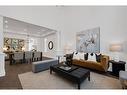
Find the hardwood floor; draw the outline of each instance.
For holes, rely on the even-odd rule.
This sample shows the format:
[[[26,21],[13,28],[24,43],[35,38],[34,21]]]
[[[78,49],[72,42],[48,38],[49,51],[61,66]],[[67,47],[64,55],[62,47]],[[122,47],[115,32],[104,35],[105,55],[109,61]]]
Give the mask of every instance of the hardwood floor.
[[[2,77],[0,77],[0,89],[22,89],[22,87],[20,81],[18,77],[18,73],[19,74],[31,71],[32,69],[32,65],[27,63],[23,63],[23,64],[18,63],[11,65],[10,65],[8,60],[7,62],[6,60],[5,65],[6,76]],[[51,58],[44,57],[41,59],[46,60]]]

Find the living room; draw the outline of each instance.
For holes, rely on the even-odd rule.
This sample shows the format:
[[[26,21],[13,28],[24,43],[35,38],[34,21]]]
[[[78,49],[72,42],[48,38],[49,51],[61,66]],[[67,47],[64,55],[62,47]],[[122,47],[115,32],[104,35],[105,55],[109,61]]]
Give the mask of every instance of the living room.
[[[76,52],[77,42],[78,33],[89,30],[89,31],[93,29],[97,28],[99,32],[99,46],[98,48],[100,53],[109,56],[110,60],[114,58],[116,54],[110,50],[110,45],[112,45],[117,44],[122,46],[119,53],[117,53],[117,58],[118,60],[126,62],[127,60],[127,49],[126,51],[127,44],[127,40],[126,36],[127,32],[126,24],[127,24],[126,18],[127,14],[127,7],[125,6],[19,6],[0,6],[1,21],[3,21],[2,15],[3,16],[26,22],[32,24],[41,26],[46,27],[50,29],[56,30],[58,33],[57,37],[57,41],[58,45],[54,43],[53,42],[53,46],[57,47],[53,55],[49,54],[49,53],[44,56],[51,57],[57,59],[57,53],[55,52],[59,51],[65,54],[65,53],[70,52]],[[41,78],[41,74],[48,77],[44,77],[53,79],[55,77],[49,76],[47,76],[47,72],[43,73],[43,70],[42,72],[33,74],[34,73],[29,72],[25,75],[19,75],[21,84],[23,87],[23,89],[43,89],[41,88],[48,89],[76,89],[75,85],[74,85],[69,82],[65,83],[66,81],[61,78],[57,78],[56,76],[56,81],[60,84],[62,85],[54,86],[58,83],[52,83],[52,81],[47,85],[43,79],[43,85],[39,84],[39,82],[34,84],[32,84],[35,79],[36,81],[36,77]],[[116,85],[113,79],[110,84],[114,84],[113,85],[114,88],[110,85],[106,86],[110,88],[106,88],[100,83],[96,82],[96,85],[89,84],[89,82],[83,84],[83,86],[81,86],[81,89],[85,89],[83,88],[90,89],[121,89],[123,88],[118,86],[122,85],[120,83]],[[0,39],[1,48],[1,52],[3,52],[3,32],[0,32],[0,36],[1,40]],[[103,80],[103,78],[107,78],[108,80],[107,76],[102,76],[102,78],[102,79],[97,78],[97,77],[101,77],[100,75],[97,75],[95,79],[101,81]],[[111,71],[112,69],[112,65],[110,65],[108,70]],[[118,81],[116,83],[120,82],[119,81],[118,76],[117,78],[113,78]],[[127,69],[127,64],[125,64],[125,72]],[[25,77],[26,76],[28,76],[29,74],[30,80]],[[84,85],[88,83],[88,87],[84,87]],[[62,61],[63,60],[60,55],[60,61]],[[40,51],[44,52],[44,49]],[[0,23],[2,28],[3,25]],[[3,29],[1,28],[0,28],[1,31]],[[61,80],[63,81],[61,84]],[[48,86],[50,83],[50,87]],[[110,80],[109,78],[108,83]],[[31,80],[31,85],[30,83]],[[26,83],[28,82],[29,84]]]

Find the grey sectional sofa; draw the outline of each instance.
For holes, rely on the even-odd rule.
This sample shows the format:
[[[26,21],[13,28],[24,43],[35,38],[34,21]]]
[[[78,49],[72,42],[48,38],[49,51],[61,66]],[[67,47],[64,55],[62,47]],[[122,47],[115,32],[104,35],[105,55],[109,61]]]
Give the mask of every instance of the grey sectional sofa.
[[[46,70],[50,68],[50,66],[58,64],[58,60],[56,59],[50,59],[48,60],[41,61],[33,62],[32,65],[32,72],[36,73],[42,71]]]

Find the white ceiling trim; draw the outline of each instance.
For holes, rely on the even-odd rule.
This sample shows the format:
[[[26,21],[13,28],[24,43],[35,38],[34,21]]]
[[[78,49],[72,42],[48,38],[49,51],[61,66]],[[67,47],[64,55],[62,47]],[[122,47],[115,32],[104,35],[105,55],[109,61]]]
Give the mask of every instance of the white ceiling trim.
[[[11,32],[7,30],[5,31],[4,32],[4,33],[13,34],[21,35],[25,36],[29,36],[28,35],[27,33],[23,33]],[[42,36],[41,35],[29,34],[30,37],[34,37],[41,38]]]
[[[50,33],[47,33],[41,36],[44,37],[49,36],[54,34],[58,32],[56,31],[54,31]]]
[[[15,34],[19,35],[28,36],[28,35],[32,37],[36,37],[41,38],[51,35],[56,33],[58,31],[53,31],[49,33],[49,32],[42,35],[36,34],[31,34],[20,32],[20,33],[15,31],[11,31],[7,29],[4,29],[4,33]]]
[[[10,33],[10,32],[14,34],[27,35],[41,37],[51,33],[52,35],[52,31],[57,31],[55,30],[41,26],[36,25],[25,22],[10,18],[6,17],[4,17],[4,25],[3,29],[4,27],[4,32],[6,32]],[[7,22],[9,23],[6,23]],[[6,27],[7,26],[9,27]]]

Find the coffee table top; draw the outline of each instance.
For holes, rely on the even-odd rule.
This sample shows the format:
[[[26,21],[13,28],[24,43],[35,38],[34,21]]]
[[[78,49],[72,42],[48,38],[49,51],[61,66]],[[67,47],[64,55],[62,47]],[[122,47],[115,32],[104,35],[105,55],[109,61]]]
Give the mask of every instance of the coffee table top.
[[[65,65],[61,64],[59,64],[52,67],[54,68],[65,71],[66,72],[71,72],[76,69],[78,69],[78,67],[77,66],[73,66],[69,67]],[[64,68],[65,68],[65,69],[64,70]],[[69,69],[66,69],[67,68]]]
[[[63,64],[57,64],[59,65],[52,66],[50,67],[56,70],[58,71],[56,72],[60,72],[63,73],[68,74],[74,77],[79,78],[85,77],[89,72],[90,74],[90,71],[86,69],[75,66],[72,65],[71,68],[71,70],[64,70],[59,67],[63,66]]]

